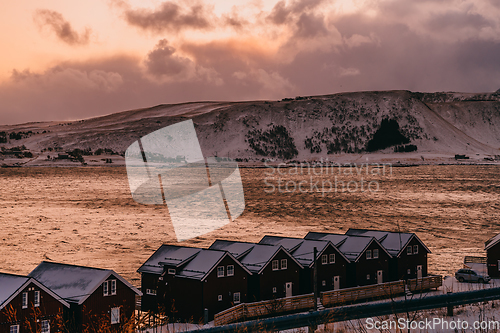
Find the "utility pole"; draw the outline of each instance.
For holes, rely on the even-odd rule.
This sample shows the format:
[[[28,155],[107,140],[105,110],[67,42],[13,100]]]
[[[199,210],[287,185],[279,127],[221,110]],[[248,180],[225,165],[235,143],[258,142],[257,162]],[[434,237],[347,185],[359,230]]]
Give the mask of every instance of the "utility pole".
[[[317,311],[317,299],[318,295],[317,276],[317,249],[318,248],[314,247],[313,254],[313,282],[314,302],[314,311]]]

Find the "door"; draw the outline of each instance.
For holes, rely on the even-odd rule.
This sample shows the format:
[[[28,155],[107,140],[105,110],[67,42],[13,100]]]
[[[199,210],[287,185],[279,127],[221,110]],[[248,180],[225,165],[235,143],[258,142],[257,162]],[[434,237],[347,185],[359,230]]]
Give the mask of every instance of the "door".
[[[418,265],[417,268],[417,279],[421,279],[422,277],[422,265]]]
[[[286,282],[286,297],[291,297],[292,295],[292,282],[288,282],[287,284]]]
[[[333,281],[334,286],[334,290],[340,289],[340,276],[334,276]]]
[[[500,271],[500,260],[498,260],[497,263],[498,271]]]
[[[377,282],[378,284],[383,283],[383,272],[382,270],[378,270],[377,273]]]

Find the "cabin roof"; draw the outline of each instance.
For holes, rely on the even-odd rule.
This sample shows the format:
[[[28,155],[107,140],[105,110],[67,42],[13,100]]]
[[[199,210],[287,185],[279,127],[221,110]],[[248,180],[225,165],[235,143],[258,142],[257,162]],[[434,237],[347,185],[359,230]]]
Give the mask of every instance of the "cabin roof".
[[[4,273],[0,273],[0,310],[6,305],[16,296],[27,286],[32,283],[36,285],[50,295],[59,301],[65,306],[69,308],[69,304],[65,301],[61,299],[61,297],[50,290],[35,279],[31,277],[17,275]]]
[[[56,263],[43,261],[28,276],[33,277],[54,292],[62,297],[65,301],[81,304],[110,276],[112,275],[123,283],[137,294],[142,296],[142,293],[119,275],[113,271],[97,268]]]
[[[500,242],[500,233],[491,238],[485,242],[485,250],[488,250]]]
[[[389,257],[392,257],[390,253],[379,243],[375,237],[364,236],[344,235],[326,233],[310,232],[305,236],[305,240],[306,239],[329,240],[342,252],[347,259],[352,262],[357,261],[369,246],[372,242],[376,242],[381,248],[381,249],[387,253]]]
[[[210,249],[227,251],[237,258],[247,253],[254,247],[255,243],[241,242],[239,241],[217,240],[216,239],[209,248]]]
[[[177,268],[183,265],[195,256],[201,249],[197,248],[177,246],[173,245],[162,244],[138,270],[138,272],[143,273],[150,273],[157,274],[161,275],[164,270],[164,266],[169,266]]]
[[[294,261],[302,268],[303,267],[282,245],[270,245],[250,243],[240,242],[236,241],[216,240],[210,248],[216,248],[227,251],[234,255],[242,265],[246,267],[250,272],[259,274],[268,264],[281,249]]]
[[[380,243],[392,256],[396,257],[400,255],[407,245],[413,238],[417,239],[428,253],[431,252],[419,238],[413,233],[398,232],[384,231],[375,230],[359,229],[350,229],[346,233],[346,235],[375,237]]]
[[[318,248],[317,249],[317,259],[321,256],[324,250],[330,245],[336,249],[344,258],[348,263],[349,261],[340,250],[337,249],[334,244],[329,241],[325,240],[307,240],[299,238],[284,237],[276,236],[264,236],[259,243],[261,244],[276,245],[281,245],[292,254],[293,257],[304,266],[309,267],[314,263],[314,247]]]

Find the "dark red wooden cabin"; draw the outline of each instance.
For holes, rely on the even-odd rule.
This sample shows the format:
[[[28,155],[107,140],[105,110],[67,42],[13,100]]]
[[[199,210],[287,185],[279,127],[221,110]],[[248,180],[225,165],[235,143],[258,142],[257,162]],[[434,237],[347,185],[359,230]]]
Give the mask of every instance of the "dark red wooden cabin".
[[[63,314],[64,309],[69,309],[70,305],[59,296],[35,279],[30,277],[0,273],[0,333],[42,332],[40,333],[60,332],[64,329]]]
[[[228,252],[224,251],[167,245],[162,245],[138,270],[141,274],[142,287],[143,293],[142,310],[165,314],[175,319],[197,323],[204,322],[206,313],[207,320],[212,320],[215,314],[240,303],[248,301],[248,282],[251,272],[242,265]]]
[[[71,333],[86,331],[87,332],[97,332],[107,327],[111,332],[123,332],[123,327],[129,320],[133,320],[135,312],[135,296],[143,294],[117,273],[111,270],[49,262],[44,261],[40,264],[29,274],[70,304],[70,309],[65,312],[65,320]]]
[[[350,262],[330,241],[304,240],[306,239],[297,238],[274,236],[264,236],[258,244],[277,245],[282,245],[304,268],[300,283],[302,295],[314,292],[313,278],[314,274],[314,262],[316,262],[317,268],[317,280],[318,292],[333,290],[347,287],[347,269]],[[316,261],[313,255],[315,246],[317,250]]]
[[[488,275],[495,278],[500,277],[500,233],[485,242],[485,250],[487,253],[487,267]]]

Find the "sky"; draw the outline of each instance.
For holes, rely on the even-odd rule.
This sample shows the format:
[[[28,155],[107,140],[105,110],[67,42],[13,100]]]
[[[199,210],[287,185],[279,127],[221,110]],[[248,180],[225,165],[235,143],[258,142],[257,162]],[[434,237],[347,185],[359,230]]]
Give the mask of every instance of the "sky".
[[[94,0],[80,1],[54,0],[3,1],[0,18],[0,125],[38,121],[62,121],[88,118],[111,113],[163,104],[199,101],[277,100],[287,97],[331,94],[350,91],[383,90],[490,92],[500,89],[500,0],[494,0],[259,0],[229,1],[171,0]]]

